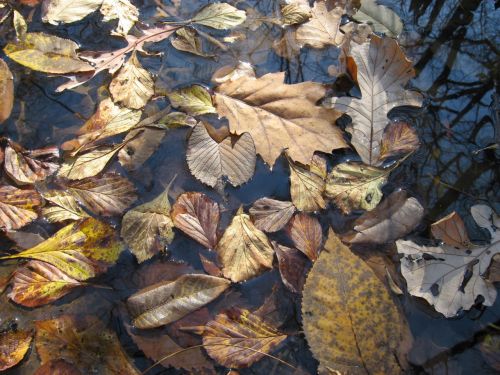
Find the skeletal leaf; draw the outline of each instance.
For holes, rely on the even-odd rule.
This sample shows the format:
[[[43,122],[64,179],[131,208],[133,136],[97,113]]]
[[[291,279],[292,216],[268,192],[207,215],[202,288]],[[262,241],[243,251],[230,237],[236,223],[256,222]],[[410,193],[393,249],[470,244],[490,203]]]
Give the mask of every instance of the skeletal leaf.
[[[404,256],[401,260],[401,271],[407,282],[409,293],[415,296],[424,298],[446,317],[452,317],[461,311],[470,309],[482,295],[483,305],[490,306],[495,302],[497,292],[495,288],[484,276],[494,255],[500,253],[500,236],[492,216],[488,224],[473,216],[478,224],[490,230],[492,237],[490,244],[482,246],[475,246],[470,249],[456,248],[447,244],[435,247],[420,246],[411,241],[400,240],[396,242],[398,252]],[[470,211],[481,209],[474,205]]]
[[[405,122],[392,122],[385,129],[380,148],[380,159],[385,159],[389,157],[403,153],[409,153],[417,149],[419,145],[419,140],[416,131],[410,125]]]
[[[203,329],[203,345],[209,356],[225,367],[234,368],[242,368],[247,367],[258,361],[288,337],[265,322],[258,316],[245,309],[234,308],[228,311],[218,314],[214,320],[208,322]]]
[[[262,198],[256,201],[255,201],[249,211],[252,219],[257,228],[266,232],[275,232],[281,229],[289,222],[295,211],[295,207],[292,202],[275,200],[270,198]]]
[[[271,268],[274,254],[273,250],[265,234],[255,227],[248,215],[244,213],[242,208],[240,208],[229,226],[225,231],[217,246],[217,253],[223,268],[222,269],[224,277],[228,278],[235,282],[243,281],[249,279],[258,275],[266,269]]]
[[[78,181],[72,182],[67,185],[68,190],[77,200],[81,204],[91,211],[98,215],[105,216],[119,215],[123,213],[125,209],[129,207],[137,198],[136,192],[133,184],[127,179],[115,173],[108,173],[98,177],[93,177]]]
[[[208,91],[203,87],[199,85],[193,85],[185,88],[170,92],[168,97],[173,106],[184,111],[190,115],[195,116],[211,113],[217,113],[213,106],[211,97]]]
[[[184,27],[176,31],[176,37],[172,39],[171,43],[174,48],[181,51],[192,53],[196,55],[204,57],[209,56],[203,52],[202,41],[195,29],[188,28]]]
[[[187,160],[188,166],[192,174],[202,182],[212,187],[216,186],[222,179],[225,175],[231,185],[238,186],[248,181],[254,174],[256,160],[255,147],[253,140],[249,133],[244,133],[239,136],[232,135],[226,127],[216,129],[205,123],[200,123],[194,127],[188,141]]]
[[[356,21],[367,23],[377,32],[386,34],[387,36],[396,37],[403,31],[403,24],[397,14],[386,6],[377,4],[376,0],[361,0],[361,6],[353,17]]]
[[[0,371],[4,371],[18,364],[24,357],[28,351],[33,337],[31,332],[25,331],[8,331],[0,333]]]
[[[305,280],[308,261],[302,252],[296,249],[287,247],[274,242],[273,243],[273,247],[277,255],[279,266],[280,275],[284,285],[291,291],[295,293],[301,293],[302,291]]]
[[[41,204],[41,200],[39,194],[33,190],[22,190],[8,185],[0,186],[0,228],[4,230],[13,230],[18,229],[36,219],[38,215],[33,209]]]
[[[289,159],[290,173],[290,181],[291,185],[290,190],[292,201],[299,211],[316,211],[326,207],[326,203],[323,198],[323,193],[325,189],[325,182],[324,177],[313,172],[311,167],[306,165],[306,166],[295,163]]]
[[[104,15],[103,20],[107,22],[118,19],[118,25],[114,31],[119,34],[123,35],[127,35],[131,29],[138,20],[139,12],[137,8],[128,0],[103,0],[101,5],[100,12]]]
[[[317,218],[304,213],[299,213],[293,217],[289,224],[289,232],[296,248],[305,254],[313,263],[317,258],[323,242],[323,235],[321,226]]]
[[[396,40],[387,37],[382,39],[374,34],[368,42],[361,44],[351,42],[351,53],[356,65],[356,79],[361,91],[361,99],[350,97],[331,98],[328,105],[338,110],[343,111],[351,117],[353,123],[346,129],[352,136],[351,142],[365,164],[372,165],[377,165],[381,164],[380,155],[380,146],[384,130],[388,122],[387,114],[393,108],[406,105],[420,107],[422,99],[421,95],[413,91],[405,90],[404,87],[414,74],[411,62],[406,57]]]
[[[78,21],[95,11],[101,6],[103,0],[44,0],[42,8],[42,21],[55,25],[61,23],[70,23]]]
[[[231,131],[240,134],[244,132],[250,133],[256,145],[257,153],[272,167],[282,151],[286,148],[290,158],[308,165],[315,150],[330,153],[334,149],[347,147],[340,129],[333,125],[339,116],[337,112],[315,105],[325,94],[325,89],[321,84],[310,82],[289,85],[283,83],[285,73],[271,73],[258,78],[243,76],[237,79],[224,82],[216,88],[214,100],[217,111],[221,116],[228,118]]]
[[[282,20],[283,24],[288,25],[293,25],[300,24],[305,22],[311,18],[311,9],[309,6],[308,2],[304,1],[297,1],[286,4],[281,7]]]
[[[201,9],[191,20],[191,22],[217,29],[231,29],[243,23],[246,19],[246,15],[245,11],[236,9],[236,8],[226,3],[213,3],[215,4],[210,4]]]
[[[118,239],[113,228],[104,223],[92,218],[88,218],[82,221],[72,223],[62,228],[51,237],[32,248],[13,255],[0,257],[1,260],[12,259],[35,259],[49,263],[76,280],[82,281],[94,277],[103,272],[117,260],[123,248],[123,244]]]
[[[11,281],[12,289],[8,295],[11,300],[21,305],[28,307],[36,307],[50,303],[69,293],[73,289],[82,285],[82,283],[66,274],[54,266],[48,263],[36,260],[32,260],[25,265],[17,269],[14,273]]]
[[[170,216],[170,210],[171,208],[168,195],[170,184],[164,192],[151,201],[136,207],[126,213],[122,220],[121,236],[125,241],[140,263],[152,257],[161,251],[165,250],[166,246],[173,240],[174,236],[173,228],[174,224]]]
[[[147,70],[143,68],[139,61],[135,52],[134,52],[126,63],[122,67],[118,73],[113,79],[109,88],[115,103],[120,103],[128,108],[135,109],[143,108],[154,94],[154,83],[151,75]]]
[[[8,66],[4,61],[5,60],[0,59],[0,97],[3,99],[0,103],[0,123],[4,122],[5,120],[9,118],[13,107],[14,99],[14,91],[13,76]]]
[[[441,240],[448,245],[460,249],[467,249],[473,247],[469,239],[465,225],[459,214],[454,211],[431,225],[431,231],[433,236],[437,239]]]
[[[333,200],[338,207],[345,213],[349,213],[353,210],[362,209],[369,211],[375,208],[382,198],[382,194],[381,187],[386,183],[388,172],[382,169],[361,164],[349,163],[343,163],[333,168],[326,181],[325,196]]]
[[[398,311],[384,285],[377,277],[368,265],[341,243],[330,228],[327,241],[322,252],[309,273],[303,292],[302,311],[304,332],[309,346],[314,356],[320,363],[319,374],[329,374],[328,369],[334,369],[342,373],[357,374],[400,374],[401,370],[395,356],[401,343],[402,328]]]
[[[193,274],[189,275],[184,275],[173,281],[161,282],[141,290],[130,297],[127,301],[127,305],[132,316],[134,326],[138,328],[153,328],[168,324],[175,321],[207,304],[215,299],[230,286],[230,281],[222,278],[199,274]]]
[[[89,64],[78,57],[76,51],[79,46],[74,41],[39,32],[37,33],[27,33],[24,39],[15,44],[10,42],[4,47],[4,51],[7,56],[16,62],[33,70],[47,73],[58,74],[85,72],[93,72],[94,68]]]
[[[42,216],[50,222],[58,222],[68,220],[79,220],[90,216],[78,205],[78,204],[74,196],[68,192],[56,190],[52,190],[43,194],[44,199],[53,204],[47,207],[44,207],[42,211]]]
[[[218,204],[209,198],[204,194],[196,192],[190,192],[182,194],[178,197],[172,209],[171,215],[174,225],[195,240],[204,246],[210,249],[214,249],[218,241],[218,235],[217,231],[220,218],[220,212]]]
[[[57,318],[50,320],[35,321],[36,333],[35,340],[37,352],[40,358],[42,366],[51,361],[62,359],[72,364],[83,374],[96,373],[106,375],[139,375],[140,373],[131,363],[122,348],[118,338],[114,332],[106,328],[104,324],[97,317],[88,315],[84,316],[63,315]]]
[[[391,242],[403,237],[408,234],[419,224],[423,217],[424,213],[424,209],[416,198],[408,197],[407,192],[402,190],[393,193],[372,211],[366,212],[355,221],[353,230],[342,238],[344,241],[352,244],[357,243],[366,243],[381,244]]]

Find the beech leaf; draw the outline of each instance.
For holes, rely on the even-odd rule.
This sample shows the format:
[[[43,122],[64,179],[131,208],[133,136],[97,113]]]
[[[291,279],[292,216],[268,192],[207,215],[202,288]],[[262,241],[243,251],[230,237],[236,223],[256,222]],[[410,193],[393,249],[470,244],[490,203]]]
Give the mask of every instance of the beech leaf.
[[[60,23],[70,23],[78,21],[95,11],[101,6],[103,0],[44,0],[42,7],[42,18],[43,22],[47,22],[54,25],[58,25]]]
[[[380,159],[383,159],[403,153],[409,153],[415,151],[419,146],[419,141],[417,133],[410,125],[405,122],[391,122],[385,129],[381,143],[380,150]]]
[[[293,217],[289,224],[289,232],[296,248],[306,255],[313,262],[317,259],[323,242],[323,235],[321,226],[317,218],[304,213],[299,213]]]
[[[6,230],[13,230],[18,229],[36,219],[38,215],[33,209],[41,204],[41,198],[35,190],[21,190],[9,185],[0,186],[0,228]]]
[[[290,248],[279,244],[275,242],[272,243],[277,256],[281,278],[285,287],[294,293],[302,293],[303,286],[305,282],[307,266],[309,262],[302,252],[294,248]]]
[[[0,123],[4,122],[5,120],[9,118],[13,107],[14,99],[14,83],[13,76],[8,66],[3,59],[0,59],[0,97],[3,99],[0,103]]]
[[[261,230],[267,232],[276,232],[283,228],[289,222],[295,211],[295,207],[292,202],[275,200],[270,198],[262,198],[256,201],[255,201],[249,211],[252,219],[256,227]]]
[[[191,28],[184,27],[176,31],[176,37],[172,39],[171,43],[173,47],[178,50],[191,53],[199,56],[206,57],[213,56],[207,54],[203,52],[202,41],[196,30]]]
[[[0,333],[0,371],[4,371],[18,364],[24,358],[30,347],[32,339],[32,333],[27,331],[8,331]]]
[[[446,244],[459,249],[467,249],[473,246],[470,241],[467,232],[464,222],[458,213],[454,211],[431,225],[431,231],[433,236],[437,239],[442,240]]]
[[[222,30],[234,28],[242,23],[246,20],[246,15],[245,11],[236,9],[236,8],[226,3],[213,3],[215,4],[210,4],[201,9],[191,20],[194,23],[210,27],[216,29],[220,29]]]

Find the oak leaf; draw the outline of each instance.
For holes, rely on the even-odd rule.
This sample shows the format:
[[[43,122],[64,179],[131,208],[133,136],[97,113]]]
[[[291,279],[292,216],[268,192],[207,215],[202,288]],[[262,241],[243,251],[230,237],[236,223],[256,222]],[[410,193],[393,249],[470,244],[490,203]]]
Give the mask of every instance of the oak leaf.
[[[14,99],[14,83],[13,76],[8,66],[3,59],[0,59],[0,97],[3,99],[0,103],[0,123],[4,122],[5,120],[9,118],[13,107]]]
[[[37,214],[33,209],[41,204],[41,198],[35,190],[30,190],[18,189],[12,186],[6,185],[0,187],[0,228],[6,230],[13,230],[18,229],[29,223],[37,218]]]
[[[257,228],[266,232],[276,232],[283,228],[290,220],[296,209],[292,202],[275,200],[270,198],[262,198],[254,202],[254,203],[249,210],[252,220]]]
[[[24,358],[30,347],[32,339],[32,333],[27,331],[8,331],[0,333],[0,371],[6,370],[16,365]]]
[[[316,261],[322,246],[323,240],[323,235],[321,226],[317,218],[304,213],[299,213],[293,217],[289,224],[288,231],[296,248],[306,255],[312,262]]]

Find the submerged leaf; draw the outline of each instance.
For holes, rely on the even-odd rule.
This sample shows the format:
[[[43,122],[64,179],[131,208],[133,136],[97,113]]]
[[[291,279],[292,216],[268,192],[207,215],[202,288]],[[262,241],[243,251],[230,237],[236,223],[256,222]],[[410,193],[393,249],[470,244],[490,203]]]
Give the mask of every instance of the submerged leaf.
[[[6,230],[14,230],[22,227],[37,218],[38,214],[32,210],[41,204],[41,198],[35,190],[22,190],[8,185],[0,186],[0,228]]]
[[[194,85],[188,87],[173,91],[168,94],[168,97],[173,107],[180,109],[192,116],[197,116],[210,113],[217,113],[213,106],[210,94],[205,88],[199,85]]]
[[[473,247],[469,239],[465,225],[462,219],[458,213],[454,211],[448,215],[431,225],[431,231],[433,236],[437,239],[442,240],[446,244],[459,249],[467,249]]]
[[[95,11],[101,6],[103,0],[44,0],[42,8],[42,20],[51,24],[56,25],[60,23],[70,23],[78,21]]]
[[[28,351],[32,340],[32,333],[25,331],[8,331],[0,333],[0,371],[6,370],[18,364],[24,357]]]
[[[323,235],[321,226],[317,218],[304,213],[299,213],[292,218],[289,225],[289,232],[296,248],[306,255],[313,263],[317,258],[323,242]]]
[[[281,229],[289,222],[295,211],[295,207],[291,202],[275,200],[270,198],[262,198],[256,201],[255,201],[249,211],[252,219],[257,228],[266,232],[275,232]]]
[[[291,185],[290,190],[292,201],[299,211],[317,211],[326,207],[326,203],[323,198],[323,193],[325,189],[325,181],[323,176],[314,172],[314,168],[310,166],[304,166],[289,159],[290,175],[290,181]]]
[[[246,18],[246,14],[244,10],[239,10],[232,6],[226,3],[213,3],[215,4],[210,4],[201,9],[191,20],[191,22],[217,29],[222,29],[222,30],[234,28],[244,22]]]
[[[14,99],[14,83],[13,76],[8,66],[3,59],[0,59],[0,97],[3,99],[0,103],[0,123],[4,122],[5,120],[9,118],[13,107]]]
[[[176,31],[176,36],[171,42],[172,46],[178,50],[187,52],[192,53],[199,56],[205,57],[210,56],[203,52],[202,41],[198,34],[196,30],[191,28],[184,27]]]
[[[386,6],[377,4],[376,0],[361,0],[361,6],[353,17],[356,21],[367,23],[373,28],[375,32],[384,33],[389,36],[396,37],[403,31],[403,24],[397,14]]]

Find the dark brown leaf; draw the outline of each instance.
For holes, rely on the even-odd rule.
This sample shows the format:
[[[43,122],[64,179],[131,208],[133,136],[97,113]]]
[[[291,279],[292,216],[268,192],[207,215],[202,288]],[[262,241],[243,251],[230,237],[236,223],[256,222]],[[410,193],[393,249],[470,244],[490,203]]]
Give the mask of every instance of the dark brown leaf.
[[[304,213],[299,213],[293,217],[289,224],[289,233],[297,249],[304,253],[313,263],[317,258],[323,242],[322,228],[317,218]]]
[[[38,368],[34,375],[83,375],[78,369],[70,363],[62,359],[56,359],[45,363],[44,365]]]
[[[287,247],[274,242],[273,241],[273,246],[278,258],[279,268],[280,274],[284,285],[291,291],[295,293],[301,293],[306,277],[308,265],[308,261],[304,254],[296,249]]]

